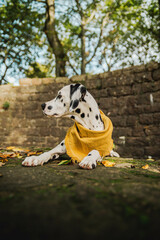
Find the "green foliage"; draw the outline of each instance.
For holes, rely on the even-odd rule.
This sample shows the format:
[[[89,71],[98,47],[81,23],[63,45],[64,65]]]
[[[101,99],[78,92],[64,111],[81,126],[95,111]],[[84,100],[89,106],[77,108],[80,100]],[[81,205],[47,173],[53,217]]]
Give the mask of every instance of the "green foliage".
[[[33,9],[33,5],[31,0],[5,0],[0,5],[0,62],[0,66],[2,70],[0,73],[0,84],[7,81],[6,77],[8,72],[13,75],[20,71],[23,72],[26,66],[35,59],[39,49],[42,45],[42,41],[41,36],[39,30],[42,27],[43,23],[41,20],[43,14],[38,12],[39,11]]]
[[[28,70],[25,70],[25,73],[26,77],[32,78],[36,77],[40,78],[49,77],[53,77],[53,75],[51,75],[51,69],[49,69],[49,66],[44,65],[37,62],[33,62],[35,63],[31,63]]]
[[[65,57],[66,69],[67,75],[80,74],[82,61],[84,57],[86,73],[92,73],[112,70],[121,67],[139,64],[146,63],[152,60],[159,61],[160,43],[160,8],[157,0],[91,0],[66,0],[65,2],[61,0],[55,0],[55,27],[58,39],[64,49]],[[45,1],[27,0],[6,0],[0,3],[0,84],[7,82],[7,75],[25,74],[29,77],[38,77],[53,76],[55,65],[55,59],[52,54],[53,50],[47,41],[44,32],[46,8]],[[37,60],[41,53],[46,60],[44,64],[39,65]],[[85,52],[82,51],[82,38],[83,36],[84,50]]]
[[[121,66],[123,67],[140,64],[146,63],[152,60],[159,61],[160,59],[159,55],[160,45],[160,14],[159,10],[158,1],[153,0],[147,1],[143,0],[139,1],[132,0],[120,1],[114,1],[106,1],[106,6],[109,12],[109,20],[107,24],[110,23],[112,27],[109,31],[104,37],[105,45],[102,51],[100,62],[103,63],[106,61],[108,68],[112,69],[118,65],[117,62],[119,62],[119,67]]]
[[[6,101],[6,102],[3,103],[3,108],[4,110],[8,110],[8,109],[10,105],[10,103]]]

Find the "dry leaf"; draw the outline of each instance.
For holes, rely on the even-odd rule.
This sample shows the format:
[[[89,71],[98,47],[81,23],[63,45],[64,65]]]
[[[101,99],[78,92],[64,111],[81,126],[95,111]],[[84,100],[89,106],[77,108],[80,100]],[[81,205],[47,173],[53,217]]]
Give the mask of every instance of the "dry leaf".
[[[121,168],[131,168],[131,165],[133,169],[133,165],[130,163],[119,163],[121,164],[116,164],[116,166],[114,167]]]
[[[111,162],[107,160],[103,160],[102,163],[105,167],[112,167],[116,164],[113,162]]]
[[[4,158],[0,160],[0,162],[4,163],[8,161],[8,159],[6,158]]]
[[[141,167],[144,169],[148,169],[149,167],[149,165],[147,164]]]
[[[4,153],[0,153],[0,158],[7,158],[12,157],[16,157],[16,154],[13,152],[2,152]]]
[[[156,161],[152,158],[147,158],[149,159],[145,159],[148,161]]]
[[[30,150],[29,149],[25,149],[13,146],[10,146],[5,149],[10,150],[11,150],[15,152],[29,152]]]
[[[6,164],[2,162],[0,162],[0,167],[1,167]]]
[[[28,152],[27,155],[28,156],[36,155],[38,153],[35,151],[33,152]]]

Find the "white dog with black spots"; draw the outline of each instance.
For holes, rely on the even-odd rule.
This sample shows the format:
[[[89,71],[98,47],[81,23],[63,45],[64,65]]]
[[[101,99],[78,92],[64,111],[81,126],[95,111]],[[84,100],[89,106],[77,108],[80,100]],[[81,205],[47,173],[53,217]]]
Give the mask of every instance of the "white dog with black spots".
[[[44,114],[48,116],[57,118],[60,117],[70,118],[84,126],[86,128],[91,130],[100,131],[104,130],[104,126],[97,103],[91,94],[87,90],[82,84],[76,83],[78,84],[73,84],[65,86],[59,91],[57,96],[52,100],[42,104],[41,106]],[[66,153],[65,141],[63,140],[60,144],[51,150],[42,154],[38,156],[34,156],[26,157],[22,164],[24,166],[33,166],[42,165],[47,162],[51,159],[57,159],[61,155]],[[86,169],[92,169],[96,167],[98,161],[101,161],[102,159],[98,151],[94,149],[79,163],[79,167]],[[110,153],[110,156],[119,157],[118,153],[112,150]]]

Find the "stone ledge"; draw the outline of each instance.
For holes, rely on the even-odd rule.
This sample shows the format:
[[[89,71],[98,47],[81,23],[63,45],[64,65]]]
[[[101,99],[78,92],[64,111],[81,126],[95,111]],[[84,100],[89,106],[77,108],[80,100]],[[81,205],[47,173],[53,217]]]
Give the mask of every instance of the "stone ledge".
[[[58,83],[67,83],[69,82],[69,78],[65,77],[58,77],[56,78],[25,78],[19,79],[19,82],[20,86],[26,86],[39,85],[43,84]]]

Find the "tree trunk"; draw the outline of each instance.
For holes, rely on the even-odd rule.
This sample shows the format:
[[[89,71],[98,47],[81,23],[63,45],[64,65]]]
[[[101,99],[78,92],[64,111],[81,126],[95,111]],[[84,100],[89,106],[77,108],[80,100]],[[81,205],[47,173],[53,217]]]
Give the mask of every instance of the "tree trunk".
[[[44,30],[50,45],[55,55],[56,63],[56,75],[57,77],[66,76],[66,72],[65,68],[66,64],[67,56],[61,43],[58,37],[57,30],[56,32],[55,25],[55,7],[54,0],[46,0],[46,15],[45,28]]]
[[[81,17],[81,55],[82,59],[81,64],[81,74],[85,74],[86,72],[86,61],[85,46],[85,29],[83,15]]]
[[[160,51],[160,0],[158,0],[159,10],[159,34],[158,39],[159,39],[158,43],[159,49]]]

